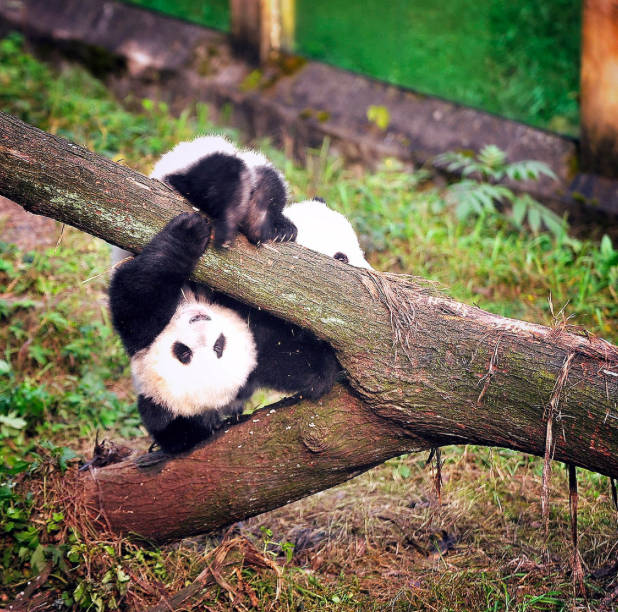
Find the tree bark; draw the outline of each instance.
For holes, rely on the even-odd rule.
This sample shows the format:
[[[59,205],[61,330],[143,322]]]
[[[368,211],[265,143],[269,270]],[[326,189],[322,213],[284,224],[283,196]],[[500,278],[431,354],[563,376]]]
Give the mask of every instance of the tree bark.
[[[219,434],[188,456],[174,459],[154,454],[90,472],[81,482],[82,492],[95,513],[103,513],[113,530],[138,532],[159,542],[200,533],[273,508],[344,481],[392,456],[447,444],[470,443],[504,447],[544,456],[548,419],[552,419],[554,458],[617,478],[618,474],[618,349],[603,340],[500,317],[451,300],[424,280],[356,269],[293,244],[265,245],[258,249],[240,238],[233,249],[222,253],[210,247],[196,268],[195,279],[311,330],[332,344],[347,374],[347,383],[320,401],[264,409],[245,422]],[[138,251],[166,221],[187,208],[183,200],[160,183],[0,113],[0,193],[32,212],[47,215],[128,249]]]

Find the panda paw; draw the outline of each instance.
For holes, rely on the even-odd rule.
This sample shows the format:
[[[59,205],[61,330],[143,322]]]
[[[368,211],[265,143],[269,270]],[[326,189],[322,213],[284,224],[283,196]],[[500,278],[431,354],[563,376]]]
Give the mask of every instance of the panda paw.
[[[282,215],[278,215],[272,222],[269,232],[263,232],[268,234],[264,241],[283,242],[296,240],[298,231],[296,225],[291,221]]]
[[[211,235],[211,225],[209,221],[199,213],[190,213],[186,212],[179,215],[169,222],[164,230],[171,239],[182,244],[184,249],[187,251],[201,255],[209,244]]]

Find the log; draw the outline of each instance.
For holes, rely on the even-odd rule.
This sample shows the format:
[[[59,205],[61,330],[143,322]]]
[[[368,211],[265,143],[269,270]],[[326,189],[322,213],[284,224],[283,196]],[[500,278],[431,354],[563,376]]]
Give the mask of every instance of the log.
[[[435,446],[468,443],[504,447],[543,457],[549,418],[553,423],[554,458],[613,477],[618,477],[618,349],[601,339],[572,333],[561,326],[551,328],[501,317],[451,300],[423,279],[359,270],[293,244],[265,245],[258,249],[240,238],[233,249],[223,252],[208,248],[193,278],[308,329],[332,344],[347,375],[346,383],[318,402],[305,402],[262,410],[245,422],[221,432],[188,456],[171,458],[156,454],[92,471],[83,477],[81,493],[97,515],[105,515],[110,526],[120,532],[135,531],[159,542],[194,535],[264,511],[340,483],[390,457]],[[130,250],[139,250],[171,217],[188,208],[181,198],[158,182],[0,112],[0,193],[32,212],[57,219]]]

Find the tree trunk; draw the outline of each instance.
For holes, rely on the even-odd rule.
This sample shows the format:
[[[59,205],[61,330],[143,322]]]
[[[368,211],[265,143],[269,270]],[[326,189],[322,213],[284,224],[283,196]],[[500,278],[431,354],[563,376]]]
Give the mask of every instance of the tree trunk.
[[[265,245],[258,249],[239,238],[234,249],[223,253],[209,247],[195,273],[195,279],[311,330],[332,344],[347,374],[347,384],[320,401],[263,409],[245,422],[213,437],[207,444],[185,457],[173,459],[154,454],[90,472],[82,481],[83,493],[95,513],[101,510],[114,530],[138,532],[160,541],[199,533],[273,508],[344,481],[390,457],[439,445],[466,443],[505,447],[541,456],[545,450],[548,419],[553,419],[554,458],[618,478],[618,349],[602,340],[500,317],[446,298],[425,280],[356,269],[293,244]],[[139,250],[170,218],[187,207],[183,200],[160,183],[0,113],[0,193],[32,212],[49,216],[131,250]]]

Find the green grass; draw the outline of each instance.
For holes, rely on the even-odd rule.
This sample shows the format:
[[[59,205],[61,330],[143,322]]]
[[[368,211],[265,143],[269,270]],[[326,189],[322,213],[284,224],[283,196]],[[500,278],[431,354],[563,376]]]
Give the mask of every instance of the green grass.
[[[71,488],[79,455],[89,456],[96,434],[144,449],[150,444],[140,428],[125,354],[111,328],[105,302],[109,250],[106,244],[66,227],[59,247],[27,252],[7,243],[0,244],[0,553],[3,606],[51,561],[53,573],[41,592],[58,589],[43,609],[81,610],[144,609],[160,600],[160,586],[171,596],[189,583],[205,568],[205,557],[220,543],[220,533],[159,549],[89,531],[71,500]],[[226,579],[243,590],[242,603],[250,608],[250,592],[259,599],[258,609],[322,611],[391,610],[515,611],[571,609],[584,604],[573,599],[569,570],[568,490],[564,472],[555,465],[552,478],[551,565],[543,564],[539,501],[542,461],[510,451],[467,447],[445,448],[443,506],[437,506],[431,471],[416,454],[392,460],[349,483],[243,523],[238,529],[263,553],[285,567],[280,598],[275,604],[275,574],[249,566]],[[353,172],[321,151],[310,152],[304,169],[264,143],[258,143],[287,176],[295,200],[319,194],[350,218],[364,239],[370,261],[377,269],[418,274],[444,283],[453,297],[505,315],[542,323],[552,322],[548,300],[589,330],[616,342],[618,255],[607,237],[600,243],[518,230],[504,214],[487,214],[460,221],[424,172],[409,173],[390,160],[376,174]],[[0,41],[0,108],[147,173],[157,156],[178,141],[213,129],[204,106],[189,109],[179,118],[171,118],[164,106],[145,102],[140,113],[131,113],[79,67],[58,73],[23,52],[19,37]],[[616,522],[606,478],[580,470],[580,548],[586,568],[592,570],[613,561]],[[201,605],[216,611],[232,610],[225,588],[206,589]],[[590,598],[596,603],[606,583],[588,579]],[[286,561],[285,542],[298,543],[291,561]]]

